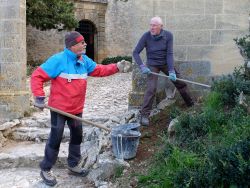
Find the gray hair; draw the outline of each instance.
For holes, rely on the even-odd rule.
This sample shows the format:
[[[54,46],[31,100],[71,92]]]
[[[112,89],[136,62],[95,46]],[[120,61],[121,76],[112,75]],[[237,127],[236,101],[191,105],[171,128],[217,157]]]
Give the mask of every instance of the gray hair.
[[[162,19],[158,16],[156,16],[152,18],[151,19],[150,23],[151,22],[153,21],[159,23],[157,24],[163,25]]]

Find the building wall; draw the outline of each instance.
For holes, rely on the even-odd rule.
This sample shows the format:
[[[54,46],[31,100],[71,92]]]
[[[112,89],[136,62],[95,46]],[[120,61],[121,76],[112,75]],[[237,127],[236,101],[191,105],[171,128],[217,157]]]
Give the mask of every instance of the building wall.
[[[237,1],[231,0],[150,0],[133,0],[133,8],[134,32],[132,36],[133,47],[135,45],[142,33],[148,29],[150,18],[157,15],[163,18],[164,28],[173,32],[174,38],[175,60],[178,61],[205,61],[211,63],[211,74],[218,74],[232,72],[234,66],[242,63],[242,59],[234,42],[233,39],[238,36],[247,33],[249,27],[248,16],[250,12],[250,0],[241,0]]]
[[[26,25],[25,0],[1,0],[0,7],[0,124],[6,121],[16,118],[22,117],[29,108],[29,93],[26,87]],[[0,128],[1,131],[1,125]]]
[[[235,66],[241,64],[242,59],[232,38],[245,34],[249,29],[248,17],[250,4],[250,0],[240,0],[236,1],[232,0],[106,0],[75,0],[76,16],[79,21],[85,19],[94,23],[97,29],[97,34],[95,38],[96,50],[95,59],[99,62],[104,58],[108,56],[127,55],[131,55],[133,49],[142,34],[148,30],[150,18],[157,15],[162,17],[164,24],[164,28],[170,30],[174,35],[175,60],[177,61],[194,63],[199,62],[207,62],[207,69],[210,69],[212,75],[231,72]],[[45,59],[52,54],[62,49],[63,43],[63,37],[65,33],[56,31],[42,32],[29,27],[27,32],[28,54],[28,60],[36,60]]]

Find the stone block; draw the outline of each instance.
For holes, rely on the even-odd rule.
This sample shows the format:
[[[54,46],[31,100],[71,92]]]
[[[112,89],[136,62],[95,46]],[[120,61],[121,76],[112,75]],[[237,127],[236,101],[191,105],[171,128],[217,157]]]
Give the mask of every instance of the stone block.
[[[211,82],[211,77],[210,79],[211,71],[211,62],[207,61],[178,61],[176,62],[175,62],[177,69],[180,73],[182,79],[187,79],[185,80],[193,81],[204,84],[208,84],[208,86]],[[195,91],[196,90],[200,90],[202,91],[208,89],[208,88],[193,84],[189,83],[187,83],[191,92]]]
[[[173,25],[174,30],[199,30],[210,29],[214,29],[215,27],[215,16],[213,15],[176,15],[173,17],[174,27]]]
[[[175,1],[174,8],[174,13],[177,14],[185,14],[183,15],[192,14],[204,14],[204,0],[175,0],[174,3]]]
[[[86,9],[94,10],[98,8],[98,6],[94,3],[84,3],[83,8]]]
[[[23,46],[21,42],[20,41],[20,37],[17,35],[0,35],[0,49],[5,48],[12,48],[14,46],[17,48],[21,48]]]
[[[26,88],[26,66],[20,66],[20,63],[1,63],[0,66],[0,76],[1,74],[0,81],[0,91],[5,91],[14,90],[18,91],[19,90],[25,90]],[[19,74],[14,74],[15,71],[19,71]]]
[[[247,16],[249,13],[250,1],[248,0],[239,0],[235,1],[229,0],[225,0],[223,1],[224,3],[224,13],[227,14],[234,14],[238,15],[241,14],[245,14]]]
[[[154,2],[154,6],[153,8],[156,15],[173,15],[174,13],[174,2],[171,0],[159,0],[161,1],[156,1]]]
[[[179,61],[181,62],[176,62],[177,66],[178,64],[178,70],[180,71],[182,78],[186,78],[188,79],[195,80],[195,78],[204,76],[204,77],[208,76],[211,72],[211,63],[208,61]],[[206,79],[202,80],[205,81],[205,80]]]
[[[185,46],[180,46],[176,45],[174,48],[174,59],[178,61],[185,61],[187,58],[187,47]]]
[[[0,0],[0,5],[3,6],[16,5],[17,3],[17,1],[15,0]],[[22,2],[25,0],[20,1]]]
[[[249,22],[247,18],[243,16],[238,16],[231,14],[229,15],[216,15],[216,29],[229,30],[247,30],[249,27]]]
[[[24,116],[24,113],[28,111],[30,106],[28,93],[27,95],[23,94],[24,95],[14,96],[1,96],[0,94],[0,123],[2,123],[15,119],[17,119]]]
[[[214,45],[221,45],[230,44],[234,43],[233,39],[241,35],[244,35],[245,33],[245,31],[237,30],[214,30],[212,31],[211,32],[211,44]]]
[[[128,107],[129,109],[136,108],[140,108],[143,103],[144,93],[145,92],[133,92],[133,91],[129,93],[128,100]]]
[[[1,9],[0,14],[0,20],[5,19],[19,19],[20,14],[19,16],[20,11],[18,10],[17,5],[7,5],[9,6],[5,6]]]
[[[175,38],[175,44],[178,45],[209,45],[210,43],[210,32],[209,30],[195,31],[191,31],[186,30],[182,31],[176,31],[174,36]]]
[[[3,33],[10,35],[8,34],[20,34],[22,33],[22,29],[21,24],[23,24],[18,21],[4,20],[6,21],[1,21],[0,24],[0,33],[4,34]]]
[[[138,67],[138,65],[137,64],[133,64],[132,82],[132,90],[136,92],[144,92],[146,88],[146,75],[143,75]]]
[[[134,1],[134,7],[133,5],[134,11],[135,16],[144,15],[144,16],[147,15],[153,16],[154,14],[154,9],[151,7],[154,7],[154,1],[153,1],[138,0]]]
[[[238,66],[242,65],[243,64],[239,61],[236,61],[236,59],[229,59],[228,61],[218,62],[214,61],[213,63],[215,64],[212,66],[212,71],[213,75],[216,75],[229,74],[233,73],[235,67]]]
[[[164,25],[165,29],[172,31],[174,30],[175,24],[174,19],[174,15],[166,15],[165,18],[165,23],[164,21],[165,24]]]
[[[205,14],[222,14],[223,12],[223,0],[206,0],[205,3]]]
[[[19,61],[23,62],[24,65],[26,59],[24,58],[26,58],[26,54],[24,50],[22,49],[12,49],[8,48],[10,49],[1,49],[0,54],[1,55],[0,58],[0,62],[2,63],[13,62],[11,63],[16,62],[21,62]],[[20,67],[20,64],[19,65]]]
[[[214,47],[207,45],[203,45],[205,46],[188,46],[187,49],[187,61],[191,61],[200,60],[208,59],[208,55],[211,51],[213,48]]]
[[[1,125],[0,126],[0,131],[6,130],[11,128],[20,124],[20,121],[17,119],[14,120],[10,122],[7,122]]]

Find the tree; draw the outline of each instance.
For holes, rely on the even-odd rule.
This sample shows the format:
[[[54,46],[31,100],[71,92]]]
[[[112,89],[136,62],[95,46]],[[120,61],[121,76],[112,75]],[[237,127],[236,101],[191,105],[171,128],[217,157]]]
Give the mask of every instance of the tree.
[[[70,30],[70,29],[78,27],[78,21],[75,19],[74,14],[74,7],[73,3],[66,0],[26,0],[26,5],[27,25],[30,25],[37,28],[37,29],[44,30],[54,29],[63,30]]]

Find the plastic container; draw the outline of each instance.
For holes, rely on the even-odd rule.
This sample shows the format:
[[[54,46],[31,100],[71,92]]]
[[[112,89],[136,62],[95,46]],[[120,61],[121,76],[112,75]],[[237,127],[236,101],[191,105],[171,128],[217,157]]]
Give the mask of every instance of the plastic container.
[[[119,159],[131,159],[135,157],[139,143],[139,139],[141,135],[140,131],[139,133],[139,128],[140,124],[134,123],[129,123],[131,124],[126,124],[118,126],[112,129],[111,136],[112,146],[112,150],[115,157]]]

